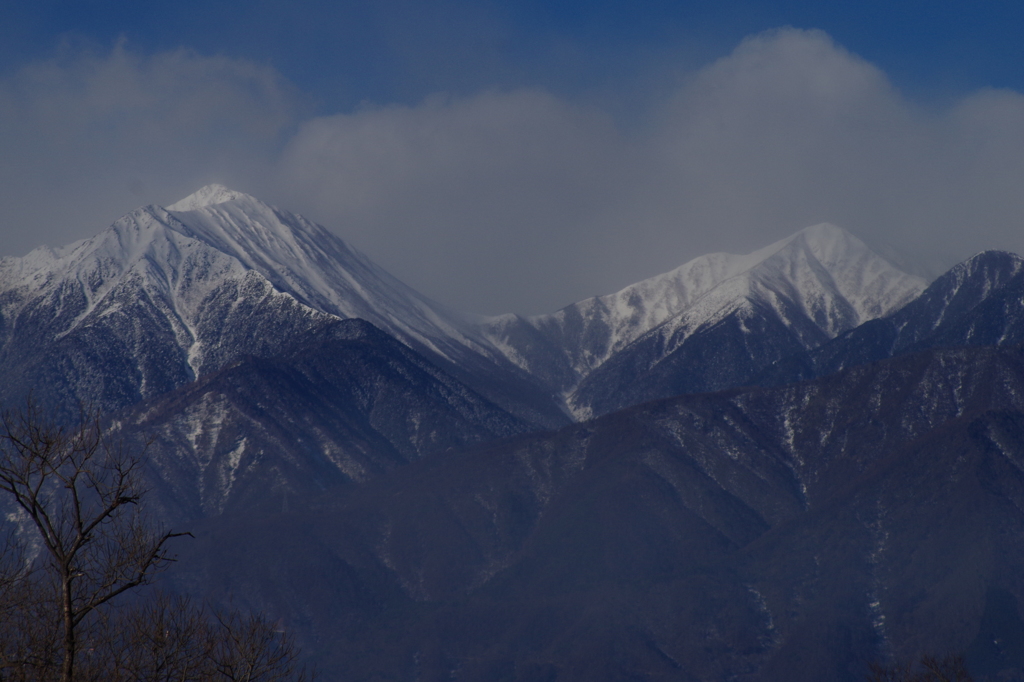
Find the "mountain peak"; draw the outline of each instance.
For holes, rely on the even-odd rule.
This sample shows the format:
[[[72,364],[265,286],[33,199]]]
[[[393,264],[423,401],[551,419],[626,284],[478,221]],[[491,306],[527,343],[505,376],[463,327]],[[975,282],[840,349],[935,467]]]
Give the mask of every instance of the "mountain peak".
[[[832,260],[848,257],[854,254],[863,254],[871,251],[860,239],[844,229],[831,223],[827,222],[809,226],[799,231],[789,238],[788,242],[802,241],[817,257]]]
[[[949,272],[962,270],[969,271],[978,269],[982,267],[997,268],[1005,268],[1012,276],[1024,268],[1024,259],[1015,253],[998,250],[987,250],[978,253],[953,267]]]
[[[828,240],[847,237],[851,236],[849,232],[834,224],[827,222],[812,225],[804,228],[797,233],[804,236],[809,239],[819,240]]]
[[[180,212],[197,210],[205,207],[238,199],[247,198],[246,194],[232,190],[222,185],[214,183],[205,186],[186,197],[166,207],[170,211]]]

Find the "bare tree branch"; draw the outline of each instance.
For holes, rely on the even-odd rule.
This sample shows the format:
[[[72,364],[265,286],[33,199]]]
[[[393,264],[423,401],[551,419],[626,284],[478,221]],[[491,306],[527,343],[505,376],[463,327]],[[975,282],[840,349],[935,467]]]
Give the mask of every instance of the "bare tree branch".
[[[122,445],[106,442],[98,412],[82,408],[78,426],[71,430],[46,420],[40,408],[30,400],[22,412],[3,411],[0,438],[0,490],[7,491],[39,530],[59,592],[63,641],[61,682],[74,681],[79,627],[94,611],[124,593],[147,583],[171,558],[167,549],[168,541],[184,534],[167,531],[157,533],[143,532],[138,504],[143,492],[138,481],[139,458],[126,453]]]
[[[121,443],[110,443],[97,412],[82,409],[78,426],[70,429],[46,420],[40,408],[30,401],[22,412],[0,412],[0,492],[7,492],[19,511],[17,528],[0,518],[0,682],[302,682],[309,679],[292,640],[260,615],[245,616],[233,611],[215,611],[212,616],[186,598],[158,595],[150,600],[123,603],[118,598],[151,582],[154,574],[174,560],[167,544],[186,534],[159,528],[143,515],[140,503],[145,492],[139,482],[140,454],[128,454]],[[22,537],[25,526],[38,535],[38,555],[32,558]]]

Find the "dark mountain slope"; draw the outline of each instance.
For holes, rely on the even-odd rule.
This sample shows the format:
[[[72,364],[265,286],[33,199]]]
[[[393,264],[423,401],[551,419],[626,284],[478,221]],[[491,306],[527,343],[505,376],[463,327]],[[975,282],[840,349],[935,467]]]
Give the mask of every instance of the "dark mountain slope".
[[[592,414],[601,415],[655,399],[690,393],[703,393],[741,386],[776,361],[805,351],[808,346],[816,346],[828,340],[828,336],[798,314],[786,315],[753,300],[722,319],[694,330],[686,329],[667,336],[657,330],[640,338],[612,357],[582,381],[573,396],[577,404],[588,405]]]
[[[79,400],[111,412],[163,395],[247,355],[274,357],[294,338],[332,319],[366,319],[514,414],[540,427],[562,426],[570,421],[551,392],[492,347],[467,320],[418,294],[319,225],[223,187],[209,186],[168,209],[150,205],[127,214],[95,237],[57,249],[40,248],[22,258],[0,258],[0,401],[20,403],[29,392],[48,410],[73,420]]]
[[[784,679],[796,669],[804,670],[803,679],[858,679],[865,657],[909,661],[924,653],[965,652],[975,673],[993,673],[1007,669],[1001,679],[1019,679],[1024,673],[1024,639],[1016,602],[1024,593],[1019,567],[1024,551],[1024,417],[1019,409],[971,413],[949,422],[894,452],[850,481],[828,504],[788,525],[772,531],[746,549],[741,574],[764,598],[779,644],[762,671],[767,679]],[[1004,595],[1008,617],[982,631],[993,594]],[[992,640],[999,640],[1002,651],[993,650]]]
[[[778,358],[816,346],[861,323],[896,310],[924,290],[925,282],[898,270],[849,233],[833,225],[823,224],[810,227],[746,256],[718,253],[699,257],[667,273],[638,282],[615,293],[584,300],[547,315],[531,316],[505,315],[485,320],[481,328],[487,338],[507,357],[563,397],[576,418],[588,418],[656,398],[737,386]]]
[[[763,250],[769,256],[726,279],[693,301],[688,308],[638,336],[583,378],[568,401],[578,415],[595,416],[650,400],[682,394],[707,392],[750,384],[752,379],[778,360],[813,349],[862,322],[893,311],[915,296],[924,283],[897,270],[853,237],[835,227],[824,225],[804,230],[788,240]]]
[[[917,298],[890,316],[872,320],[815,349],[795,354],[778,362],[755,381],[762,385],[774,385],[821,376],[849,367],[929,348],[964,346],[1009,345],[1024,343],[1024,259],[1010,253],[991,251],[980,254],[956,266],[935,281]]]
[[[330,322],[296,339],[274,358],[249,357],[153,402],[144,404],[119,422],[129,437],[155,437],[147,456],[168,518],[190,518],[254,504],[271,497],[279,506],[345,482],[361,482],[433,453],[531,430],[531,426],[493,405],[396,340],[360,319]]]
[[[278,500],[203,522],[170,579],[182,589],[203,585],[216,599],[228,595],[279,614],[338,679],[577,680],[779,679],[790,680],[862,680],[868,660],[955,648],[971,650],[975,665],[997,669],[1015,666],[1014,620],[985,614],[990,594],[1024,597],[1019,568],[1024,558],[1024,386],[1023,350],[980,348],[924,352],[850,370],[807,384],[666,399],[552,433],[524,436],[411,464],[365,486],[292,502],[285,514]],[[983,649],[982,622],[1010,644],[1002,654]]]
[[[111,412],[163,395],[196,379],[186,351],[179,346],[178,331],[169,319],[167,301],[129,280],[113,288],[85,320],[70,329],[62,328],[87,306],[79,291],[63,290],[57,300],[34,301],[9,322],[14,329],[0,352],[0,363],[4,376],[0,396],[5,403],[20,403],[28,393],[50,411],[74,418],[80,401]],[[274,291],[265,280],[254,273],[237,281],[229,281],[213,290],[203,303],[204,323],[195,332],[212,347],[206,362],[225,364],[245,355],[274,355],[292,338],[333,319],[296,303],[292,298]]]

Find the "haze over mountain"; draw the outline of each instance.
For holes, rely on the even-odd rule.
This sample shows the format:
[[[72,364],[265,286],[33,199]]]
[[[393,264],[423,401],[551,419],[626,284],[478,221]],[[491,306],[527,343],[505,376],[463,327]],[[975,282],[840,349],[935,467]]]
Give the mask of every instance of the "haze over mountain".
[[[1024,623],[1020,616],[1024,486],[1024,357],[1020,348],[922,352],[798,385],[669,398],[550,433],[535,434],[420,461],[365,486],[302,498],[284,510],[279,496],[246,512],[206,520],[169,580],[180,589],[197,589],[280,613],[335,679],[578,680],[864,680],[869,661],[909,661],[927,652],[966,651],[974,670],[1015,680],[1024,674]]]
[[[713,389],[739,383],[780,357],[815,346],[865,320],[888,313],[923,288],[923,282],[896,269],[839,228],[820,225],[747,256],[712,254],[608,296],[577,303],[553,314],[528,318],[508,316],[479,320],[449,310],[413,291],[321,226],[216,184],[168,206],[137,209],[94,238],[58,249],[40,248],[23,258],[0,259],[0,311],[3,339],[0,362],[9,375],[2,394],[9,399],[37,386],[40,398],[69,403],[82,398],[112,410],[173,390],[246,354],[273,356],[285,339],[333,319],[362,318],[397,338],[522,418],[550,427],[565,422],[565,411],[582,416],[626,405],[602,398],[603,391],[638,400],[676,392]],[[679,386],[672,365],[725,332],[734,346],[733,375]],[[621,387],[618,375],[639,363],[661,373],[666,386],[649,395]],[[766,346],[746,326],[770,325],[778,332]],[[584,379],[615,355],[616,363],[583,386]]]
[[[487,8],[461,0],[465,14],[438,7],[377,6],[384,24],[404,20],[425,42],[412,45],[402,33],[388,36],[383,60],[368,59],[365,40],[381,27],[354,7],[318,4],[303,14],[289,6],[252,8],[239,24],[236,8],[222,2],[218,18],[179,7],[82,10],[72,2],[64,11],[27,5],[6,17],[4,47],[31,45],[31,55],[9,60],[0,80],[4,148],[0,158],[0,203],[5,206],[5,236],[0,255],[19,255],[42,243],[57,245],[85,237],[141,203],[166,205],[214,180],[316,219],[417,289],[450,306],[482,313],[545,313],[593,295],[607,293],[711,251],[749,252],[818,221],[833,220],[871,243],[890,243],[930,264],[929,278],[985,247],[1021,251],[1019,186],[1024,178],[1021,79],[1006,49],[1020,50],[1014,32],[1022,10],[1005,2],[972,13],[958,6],[913,13],[885,7],[765,3],[761,14],[725,4],[698,7],[666,2],[639,14],[621,0],[616,9],[530,6],[512,14],[541,12],[546,53],[532,39],[516,52],[530,67],[487,77],[492,58],[511,46],[497,28],[510,16],[501,11],[483,26],[466,19]],[[353,70],[395,67],[395,58],[415,71],[397,81],[414,90],[354,93],[338,108],[318,109],[352,84]],[[935,48],[929,57],[913,60],[937,78],[923,88],[907,81],[907,62],[883,60],[879,50],[911,51],[925,40]],[[83,44],[54,33],[29,41],[39,27],[58,20],[74,34],[102,20],[135,25],[129,32],[111,28]],[[564,19],[606,58],[589,61],[557,37]],[[327,87],[308,98],[285,65],[304,52],[309,76]],[[674,43],[679,33],[704,36],[680,50],[651,51],[654,36]],[[983,52],[1002,75],[963,82]],[[616,32],[633,23],[628,48],[591,29],[594,21]],[[487,56],[452,53],[451,30]],[[734,27],[708,43],[709,12]],[[571,69],[554,84],[543,56]],[[160,45],[140,44],[136,31],[158,30]],[[325,57],[338,48],[357,56],[334,62],[333,76]],[[441,51],[410,61],[410,51],[430,44]],[[355,43],[325,37],[336,30],[354,31]],[[472,85],[448,80],[454,72],[473,72]],[[253,37],[257,16],[272,41]],[[603,65],[609,90],[591,80]],[[184,27],[203,33],[201,45],[190,41]],[[46,18],[28,27],[18,20],[31,14]],[[942,16],[942,30],[919,30]],[[420,80],[428,64],[439,81]],[[312,44],[302,24],[323,38]],[[380,84],[379,73],[360,83]],[[283,59],[268,57],[272,43]]]
[[[964,651],[978,674],[1024,677],[1024,619],[1020,617],[1024,414],[1024,261],[1010,253],[982,252],[926,286],[835,225],[815,225],[748,255],[712,254],[621,290],[538,316],[475,317],[448,310],[406,286],[318,224],[215,184],[167,207],[140,207],[92,239],[0,262],[0,397],[11,406],[28,394],[69,421],[82,400],[104,409],[117,436],[145,451],[150,506],[162,521],[195,532],[163,586],[221,603],[266,610],[298,638],[331,679],[598,680],[861,680],[871,660],[907,661],[923,652]]]
[[[866,323],[817,348],[788,357],[776,363],[757,378],[760,384],[785,383],[832,373],[849,366],[867,363],[928,348],[960,346],[1010,345],[1024,343],[1024,262],[1018,255],[990,250],[977,255],[957,265],[936,280],[918,297],[893,314]]]
[[[488,392],[489,372],[505,385],[496,398],[540,425],[564,423],[564,415],[517,370],[482,342],[470,323],[414,292],[320,226],[219,186],[208,186],[166,209],[151,205],[128,214],[96,237],[59,249],[40,248],[25,257],[0,259],[0,364],[7,376],[1,396],[9,400],[33,390],[41,401],[68,404],[83,400],[113,410],[171,391],[246,354],[270,356],[298,335],[334,319],[363,318],[457,372],[469,367],[480,389]]]
[[[637,283],[617,293],[580,302],[549,315],[497,317],[486,324],[488,335],[521,367],[544,378],[565,396],[572,412],[581,417],[607,412],[658,397],[713,390],[741,384],[769,364],[799,350],[810,349],[863,322],[892,312],[920,293],[926,282],[899,270],[869,249],[859,240],[833,225],[824,224],[804,229],[793,236],[748,255],[714,254],[697,258],[668,273]]]

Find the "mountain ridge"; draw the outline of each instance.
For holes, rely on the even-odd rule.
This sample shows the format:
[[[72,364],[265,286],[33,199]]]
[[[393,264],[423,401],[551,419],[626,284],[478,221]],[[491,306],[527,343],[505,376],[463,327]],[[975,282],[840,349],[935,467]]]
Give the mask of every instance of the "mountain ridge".
[[[68,347],[56,352],[77,386],[94,385],[99,396],[68,387],[58,392],[65,398],[84,398],[117,409],[174,388],[224,364],[239,352],[274,353],[273,336],[257,332],[259,327],[304,329],[323,316],[364,319],[442,364],[448,372],[520,416],[547,428],[623,406],[603,394],[618,392],[615,366],[656,366],[687,343],[693,332],[729,317],[744,299],[774,309],[765,328],[794,339],[763,356],[735,346],[753,370],[783,354],[814,346],[870,316],[880,315],[924,286],[921,281],[894,268],[845,231],[829,224],[815,225],[746,256],[710,254],[606,296],[588,299],[546,316],[479,318],[458,314],[418,294],[322,226],[220,185],[210,185],[165,208],[153,206],[134,210],[95,237],[58,249],[38,249],[24,258],[0,260],[0,330],[11,341],[16,328],[29,329],[30,348],[0,348],[22,375],[5,394],[10,398],[34,383],[51,384],[57,378],[40,365],[39,348],[56,341]],[[117,386],[109,380],[110,371],[82,382],[96,363],[119,366]],[[233,318],[251,339],[241,339],[206,310]],[[59,312],[49,321],[21,315],[25,307]],[[666,378],[671,390],[714,390],[715,385],[684,386]],[[139,354],[152,356],[148,370],[132,366]],[[120,349],[97,345],[104,334],[121,344]],[[745,335],[747,312],[736,327]]]
[[[1009,604],[1024,597],[1024,459],[1024,258],[996,252],[981,253],[929,284],[896,268],[839,227],[815,225],[745,256],[713,253],[613,293],[575,303],[549,315],[479,319],[454,313],[416,293],[321,225],[214,184],[168,206],[137,208],[91,239],[0,261],[0,395],[8,404],[30,390],[50,408],[88,402],[107,411],[116,434],[142,453],[155,514],[196,534],[163,584],[217,604],[235,599],[271,614],[341,678],[493,680],[863,679],[869,659],[913,660],[923,650],[964,649],[980,669],[1024,677],[1024,620]]]
[[[280,514],[268,504],[217,529],[206,526],[198,547],[173,580],[187,582],[225,561],[240,543],[246,560],[232,569],[230,587],[286,615],[286,622],[321,637],[327,671],[400,680],[412,669],[423,678],[490,680],[506,672],[510,679],[623,680],[729,679],[864,680],[869,662],[892,654],[911,661],[920,651],[970,647],[986,607],[985,585],[1024,598],[1018,566],[1024,495],[1020,444],[1024,442],[1024,348],[929,350],[785,387],[739,389],[659,400],[552,432],[521,435],[422,461],[342,495],[307,499],[308,514]],[[338,589],[301,600],[275,579],[301,570],[313,585],[329,567]],[[973,660],[1000,670],[1014,665],[991,651]],[[1012,623],[995,623],[993,636],[1017,646]],[[298,554],[283,556],[271,549],[282,542]],[[985,549],[1005,537],[1002,552]]]
[[[850,366],[881,360],[901,354],[938,347],[1016,344],[1024,342],[1024,314],[1019,303],[1024,299],[1024,259],[1012,253],[986,250],[955,266],[931,283],[919,296],[891,314],[870,321],[816,348],[779,360],[757,377],[756,382],[763,385],[781,384],[826,375]]]
[[[413,291],[322,227],[237,192],[211,186],[173,205],[191,210],[173,212],[157,206],[137,208],[94,237],[60,249],[37,249],[25,257],[0,260],[0,368],[8,367],[8,379],[0,397],[16,401],[37,387],[36,396],[56,406],[82,401],[113,411],[174,389],[244,353],[273,354],[284,339],[328,318],[363,318],[438,361],[496,401],[545,427],[568,421],[554,402],[524,374],[475,338],[475,332],[461,318]]]
[[[804,325],[809,331],[796,334],[806,349],[856,325],[897,308],[925,288],[924,280],[898,270],[853,236],[838,227],[825,223],[807,228],[745,256],[719,253],[698,257],[673,270],[629,286],[615,293],[583,300],[551,314],[527,317],[509,315],[494,317],[484,323],[487,336],[519,366],[541,376],[565,397],[573,413],[584,418],[593,412],[574,395],[590,374],[645,335],[663,334],[662,353],[669,354],[675,349],[663,342],[673,335],[680,344],[679,330],[704,328],[727,316],[737,301],[752,297],[769,304],[775,299],[786,299],[793,312],[783,317],[803,316],[802,322],[783,320],[784,326]],[[815,290],[800,293],[812,283]]]

